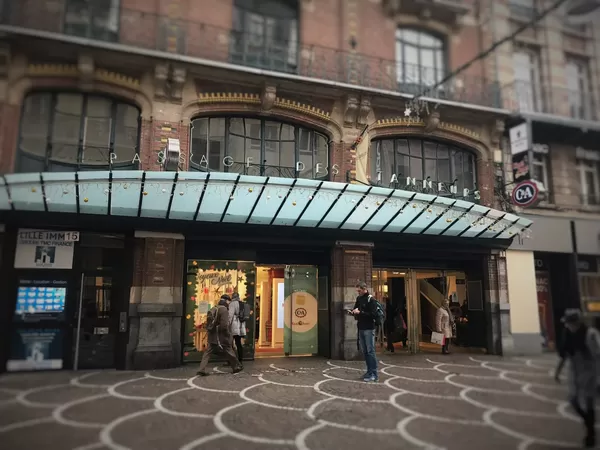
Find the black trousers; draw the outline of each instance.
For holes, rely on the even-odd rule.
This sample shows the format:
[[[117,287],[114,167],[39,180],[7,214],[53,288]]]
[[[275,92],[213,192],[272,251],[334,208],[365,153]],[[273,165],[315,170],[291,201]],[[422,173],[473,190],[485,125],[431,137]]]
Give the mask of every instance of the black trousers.
[[[578,398],[571,398],[570,403],[573,408],[578,415],[583,419],[588,435],[588,439],[595,439],[595,399],[592,397],[586,399],[584,407],[582,407]]]
[[[237,353],[238,361],[241,363],[243,360],[243,351],[242,338],[243,337],[235,335],[237,336],[233,336]]]

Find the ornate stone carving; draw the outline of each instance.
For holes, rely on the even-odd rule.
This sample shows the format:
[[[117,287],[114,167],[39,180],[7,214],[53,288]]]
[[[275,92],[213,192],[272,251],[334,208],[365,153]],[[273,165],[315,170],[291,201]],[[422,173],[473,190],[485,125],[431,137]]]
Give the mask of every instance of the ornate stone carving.
[[[268,111],[272,109],[274,105],[277,98],[276,93],[276,87],[272,85],[265,84],[261,96],[261,107],[264,111]]]
[[[360,106],[358,114],[357,123],[360,125],[367,125],[368,121],[368,117],[372,110],[371,103],[371,97],[362,97],[361,99]]]
[[[437,129],[440,123],[440,116],[439,112],[435,111],[431,112],[433,113],[430,113],[426,120],[425,132],[430,133]]]
[[[77,66],[79,74],[79,78],[81,86],[89,86],[93,84],[95,76],[95,70],[94,61],[92,56],[88,54],[81,54],[78,59]]]
[[[155,96],[163,98],[167,96],[167,87],[169,75],[169,65],[165,63],[160,63],[155,66],[154,80],[155,78]]]
[[[500,120],[496,120],[493,128],[491,134],[491,143],[495,146],[499,146],[502,136],[504,133],[505,129],[505,125],[504,121]]]
[[[166,63],[160,63],[155,66],[155,96],[159,98],[172,100],[176,101],[180,101],[182,97],[182,93],[186,78],[186,69],[181,67],[174,67]]]
[[[359,107],[359,102],[357,96],[353,95],[348,95],[346,100],[346,104],[344,116],[344,122],[346,126],[353,126],[356,120],[357,114]]]
[[[186,69],[179,67],[175,67],[172,69],[171,86],[171,90],[170,94],[172,99],[177,100],[181,100],[182,96],[183,87],[185,83],[186,77]]]

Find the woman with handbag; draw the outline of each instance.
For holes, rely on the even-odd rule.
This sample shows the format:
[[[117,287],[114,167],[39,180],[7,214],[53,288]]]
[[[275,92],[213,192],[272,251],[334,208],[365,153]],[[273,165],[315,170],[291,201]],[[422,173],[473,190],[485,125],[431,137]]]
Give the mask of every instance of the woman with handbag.
[[[437,309],[436,318],[436,331],[444,336],[444,342],[442,346],[442,354],[450,354],[449,349],[450,341],[453,336],[454,317],[449,307],[450,303],[449,299],[445,299],[441,307]]]

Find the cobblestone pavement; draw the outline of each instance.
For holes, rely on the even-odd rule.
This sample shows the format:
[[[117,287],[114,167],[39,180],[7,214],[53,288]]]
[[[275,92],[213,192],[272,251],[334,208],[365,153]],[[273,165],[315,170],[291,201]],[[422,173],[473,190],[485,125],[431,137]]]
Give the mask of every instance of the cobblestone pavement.
[[[247,450],[278,449],[320,450],[333,449],[385,450],[390,449],[506,449],[533,450],[580,447],[583,428],[565,402],[565,388],[552,380],[551,371],[556,361],[554,357],[503,359],[486,356],[452,355],[381,355],[380,383],[360,382],[364,365],[359,362],[328,361],[318,358],[264,359],[248,364],[245,372],[233,376],[225,367],[215,367],[213,376],[201,378],[195,376],[195,366],[148,372],[126,372],[116,371],[13,374],[0,377],[0,447],[5,450],[30,449],[100,450],[237,449]]]

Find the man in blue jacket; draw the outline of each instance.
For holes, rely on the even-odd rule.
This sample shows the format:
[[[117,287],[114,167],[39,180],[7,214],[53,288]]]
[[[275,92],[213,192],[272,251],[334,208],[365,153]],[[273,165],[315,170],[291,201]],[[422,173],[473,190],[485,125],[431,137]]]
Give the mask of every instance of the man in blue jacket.
[[[356,285],[358,295],[353,310],[348,312],[353,315],[357,321],[359,346],[364,356],[367,368],[367,371],[362,379],[366,382],[374,382],[378,381],[378,365],[375,350],[375,335],[376,329],[377,307],[375,302],[369,293],[366,282],[361,282]]]

